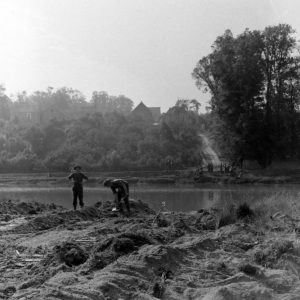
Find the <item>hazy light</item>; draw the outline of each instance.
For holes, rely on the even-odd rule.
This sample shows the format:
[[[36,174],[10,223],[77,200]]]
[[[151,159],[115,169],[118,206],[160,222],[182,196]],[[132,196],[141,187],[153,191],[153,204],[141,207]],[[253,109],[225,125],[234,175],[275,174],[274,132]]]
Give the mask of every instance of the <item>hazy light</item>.
[[[266,26],[281,23],[288,23],[300,31],[300,20],[297,15],[300,7],[300,2],[296,0],[279,1],[239,0],[87,0],[0,0],[0,82],[5,85],[9,93],[25,90],[30,91],[45,89],[49,86],[57,87],[68,86],[81,90],[89,98],[93,90],[104,90],[113,95],[124,94],[134,100],[137,105],[140,100],[150,106],[161,106],[163,110],[175,104],[177,98],[195,98],[203,103],[201,111],[203,112],[208,95],[203,95],[196,87],[190,75],[198,59],[209,53],[211,45],[217,36],[229,28],[235,34],[239,34],[247,27],[251,29],[262,29]]]

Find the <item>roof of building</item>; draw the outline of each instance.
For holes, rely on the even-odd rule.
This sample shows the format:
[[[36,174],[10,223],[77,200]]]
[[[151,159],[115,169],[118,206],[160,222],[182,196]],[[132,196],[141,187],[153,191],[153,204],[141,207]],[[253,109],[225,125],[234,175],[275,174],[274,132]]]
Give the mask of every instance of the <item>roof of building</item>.
[[[134,116],[140,117],[144,119],[145,121],[154,122],[154,119],[152,114],[149,108],[142,102],[140,102],[132,112],[131,114]]]
[[[154,122],[158,122],[159,119],[161,114],[160,109],[160,107],[148,107],[141,101],[135,108],[132,112],[133,115],[143,115],[150,120]]]

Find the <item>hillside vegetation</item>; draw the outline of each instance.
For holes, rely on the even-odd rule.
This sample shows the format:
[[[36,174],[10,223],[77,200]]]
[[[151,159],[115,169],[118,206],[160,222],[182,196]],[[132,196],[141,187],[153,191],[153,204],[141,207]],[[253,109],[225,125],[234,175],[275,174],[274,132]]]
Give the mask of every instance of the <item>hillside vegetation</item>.
[[[55,91],[37,92],[29,96],[23,95],[14,103],[5,95],[3,90],[0,99],[0,106],[7,109],[7,113],[0,117],[0,172],[65,171],[76,164],[80,164],[87,170],[146,170],[183,168],[196,165],[201,158],[199,150],[201,142],[197,134],[201,122],[201,118],[197,111],[180,102],[162,115],[159,123],[153,124],[153,120],[145,118],[143,114],[132,114],[132,101],[124,96],[115,97],[111,96],[102,96],[98,99],[99,94],[93,93],[92,103],[88,104],[72,90],[66,89],[60,89]],[[40,117],[51,113],[55,117],[46,121],[38,121],[29,123],[9,115],[21,107],[24,112],[33,106],[43,107]],[[89,112],[83,113],[86,107],[93,109]],[[74,114],[78,106],[81,110]],[[101,108],[94,111],[95,107]]]

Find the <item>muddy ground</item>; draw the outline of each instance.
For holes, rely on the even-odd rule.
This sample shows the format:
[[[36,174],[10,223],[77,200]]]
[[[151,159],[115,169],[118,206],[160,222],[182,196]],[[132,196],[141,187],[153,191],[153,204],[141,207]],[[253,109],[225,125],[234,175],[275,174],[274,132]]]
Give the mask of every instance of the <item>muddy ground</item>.
[[[132,213],[129,217],[123,214],[112,212],[112,204],[108,202],[100,202],[96,205],[79,211],[68,211],[60,207],[30,203],[13,202],[5,200],[1,202],[0,211],[0,299],[36,299],[64,299],[97,300],[138,299],[142,300],[159,299],[247,300],[274,299],[292,300],[300,299],[300,243],[297,224],[281,216],[266,222],[252,216],[240,214],[238,219],[233,224],[221,216],[220,211],[214,209],[188,213],[174,213],[162,212],[159,216],[140,201],[131,201]]]

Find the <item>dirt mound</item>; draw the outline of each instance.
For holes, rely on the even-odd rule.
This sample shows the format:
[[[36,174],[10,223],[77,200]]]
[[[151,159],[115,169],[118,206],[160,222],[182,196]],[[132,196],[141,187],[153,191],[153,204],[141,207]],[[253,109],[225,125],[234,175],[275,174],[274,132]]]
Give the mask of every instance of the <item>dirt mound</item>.
[[[21,233],[26,233],[47,230],[61,226],[65,226],[71,229],[75,229],[81,226],[81,221],[89,221],[98,219],[101,215],[100,211],[94,207],[87,207],[79,211],[73,211],[51,212],[53,213],[48,212],[39,216],[31,218],[26,224],[16,227],[12,232]]]
[[[23,217],[29,222],[19,227],[18,231],[10,231],[0,236],[0,245],[3,245],[0,255],[0,296],[9,294],[12,299],[77,299],[82,300],[105,299],[171,299],[175,300],[188,299],[217,299],[224,300],[239,299],[243,300],[256,299],[298,299],[300,292],[300,244],[296,235],[284,230],[271,230],[269,224],[254,223],[254,219],[248,218],[249,212],[246,206],[241,211],[241,218],[235,223],[218,228],[218,211],[209,210],[187,213],[178,213],[164,212],[158,216],[144,204],[138,201],[131,201],[132,215],[128,216],[110,211],[113,205],[109,202],[102,202],[79,211],[48,211]],[[16,248],[20,253],[16,255]],[[10,287],[15,289],[4,290]]]
[[[151,244],[154,242],[144,234],[123,233],[103,240],[96,244],[94,248],[91,251],[91,256],[87,263],[84,267],[85,272],[87,273],[93,270],[101,269],[115,261],[119,257],[133,252],[137,250],[142,246],[146,244]]]
[[[5,200],[1,200],[0,213],[0,215],[35,215],[43,212],[50,211],[58,211],[64,209],[60,206],[58,206],[52,203],[53,204],[45,204],[37,202],[25,202],[15,201],[4,199]]]
[[[154,213],[156,212],[149,208],[149,206],[145,203],[144,203],[140,200],[129,199],[129,203],[131,212],[131,216],[135,216],[139,214],[148,215],[149,215],[156,214]],[[95,204],[95,207],[99,209],[100,210],[102,214],[110,216],[111,215],[116,213],[112,213],[112,208],[114,207],[114,203],[110,201],[100,201]],[[125,205],[123,204],[121,200],[121,205]],[[125,207],[123,209],[126,211]]]
[[[79,220],[83,221],[94,220],[101,217],[101,212],[97,207],[93,207],[87,206],[79,211],[75,211],[73,210],[69,211],[65,211],[58,213],[58,216],[61,217],[66,220],[73,220],[71,219]]]

